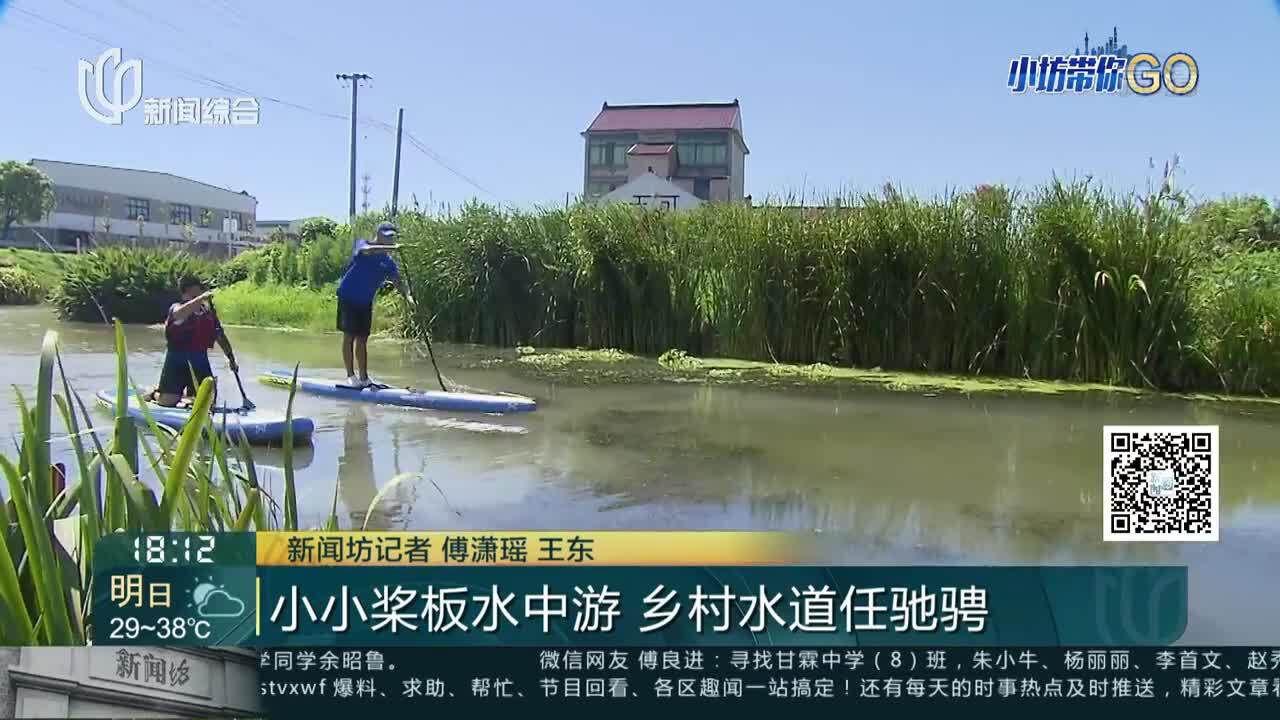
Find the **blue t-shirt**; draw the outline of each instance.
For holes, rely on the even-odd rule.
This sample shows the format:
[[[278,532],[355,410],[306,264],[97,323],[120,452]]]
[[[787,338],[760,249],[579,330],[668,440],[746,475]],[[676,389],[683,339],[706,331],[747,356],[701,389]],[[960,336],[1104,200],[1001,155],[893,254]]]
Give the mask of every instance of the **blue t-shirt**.
[[[356,241],[348,268],[339,282],[337,293],[338,297],[353,304],[371,306],[378,291],[386,281],[399,279],[398,265],[389,254],[379,252],[364,254],[360,251],[369,244],[366,240],[361,239]]]

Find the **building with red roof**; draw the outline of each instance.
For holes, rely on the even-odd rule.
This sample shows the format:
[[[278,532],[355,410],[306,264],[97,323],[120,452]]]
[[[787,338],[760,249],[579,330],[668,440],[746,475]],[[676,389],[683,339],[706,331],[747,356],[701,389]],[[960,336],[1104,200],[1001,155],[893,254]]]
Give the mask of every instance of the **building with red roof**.
[[[749,151],[743,137],[740,105],[736,98],[732,103],[713,103],[610,105],[607,101],[584,133],[584,197],[590,201],[601,198],[639,176],[651,172],[703,200],[715,202],[744,202],[745,159]]]

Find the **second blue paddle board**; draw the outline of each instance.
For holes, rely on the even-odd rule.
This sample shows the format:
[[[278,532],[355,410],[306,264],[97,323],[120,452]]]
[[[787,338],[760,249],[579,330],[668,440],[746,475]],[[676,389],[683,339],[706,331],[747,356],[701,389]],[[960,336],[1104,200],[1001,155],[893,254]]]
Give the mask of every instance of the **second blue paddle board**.
[[[359,389],[348,387],[337,381],[317,378],[300,377],[296,380],[298,390],[317,395],[348,400],[369,402],[379,404],[447,411],[503,414],[535,411],[537,406],[534,399],[513,395],[434,391],[425,391],[406,388],[388,388],[378,387]],[[292,379],[292,371],[275,370],[260,376],[262,382],[288,388]]]

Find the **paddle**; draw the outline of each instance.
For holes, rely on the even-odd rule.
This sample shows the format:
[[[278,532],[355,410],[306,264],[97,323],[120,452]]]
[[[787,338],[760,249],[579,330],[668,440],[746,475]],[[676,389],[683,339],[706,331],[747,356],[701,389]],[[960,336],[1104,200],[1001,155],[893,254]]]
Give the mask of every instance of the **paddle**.
[[[239,372],[234,360],[229,353],[229,359],[232,361],[233,373],[242,397],[242,406],[237,412],[241,414],[247,413],[255,409],[256,405],[247,397]],[[217,312],[211,297],[208,297],[207,302],[210,311],[217,317]],[[213,292],[210,291],[209,296]]]
[[[249,400],[245,391],[238,369],[236,369],[233,373],[242,396],[242,407],[240,410],[241,413],[246,413],[255,409],[256,405]]]
[[[450,392],[449,388],[446,385],[441,372],[435,359],[433,349],[431,343],[429,329],[423,333],[423,338],[427,346],[429,357],[436,375],[439,383],[443,391]],[[408,273],[407,263],[402,263],[401,271],[404,276],[404,283],[407,288],[412,286]],[[419,308],[410,291],[406,290],[404,294],[406,299],[413,307],[416,315]]]

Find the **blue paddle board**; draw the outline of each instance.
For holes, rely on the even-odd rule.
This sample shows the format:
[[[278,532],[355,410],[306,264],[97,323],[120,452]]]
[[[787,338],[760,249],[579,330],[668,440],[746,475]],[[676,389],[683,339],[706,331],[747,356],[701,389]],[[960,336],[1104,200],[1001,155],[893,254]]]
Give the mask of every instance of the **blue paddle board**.
[[[215,408],[211,418],[215,428],[222,432],[232,441],[238,441],[242,434],[251,445],[280,444],[283,439],[286,426],[286,418],[283,413],[271,413],[255,409],[247,412],[239,412],[235,409]],[[189,409],[163,407],[150,402],[139,402],[137,396],[130,396],[126,411],[127,415],[144,425],[147,421],[142,405],[146,406],[147,413],[158,425],[181,431],[190,419]],[[294,416],[291,421],[295,443],[308,441],[314,430],[314,423],[310,418]],[[114,411],[116,407],[116,392],[112,390],[103,390],[96,394],[100,404]]]
[[[457,412],[468,412],[498,414],[533,412],[537,406],[533,399],[515,395],[464,393],[464,392],[424,391],[407,388],[375,387],[358,389],[344,385],[340,382],[326,379],[300,377],[296,380],[298,390],[322,396],[387,405]],[[260,380],[266,383],[288,388],[292,380],[292,371],[275,370],[260,376]]]

